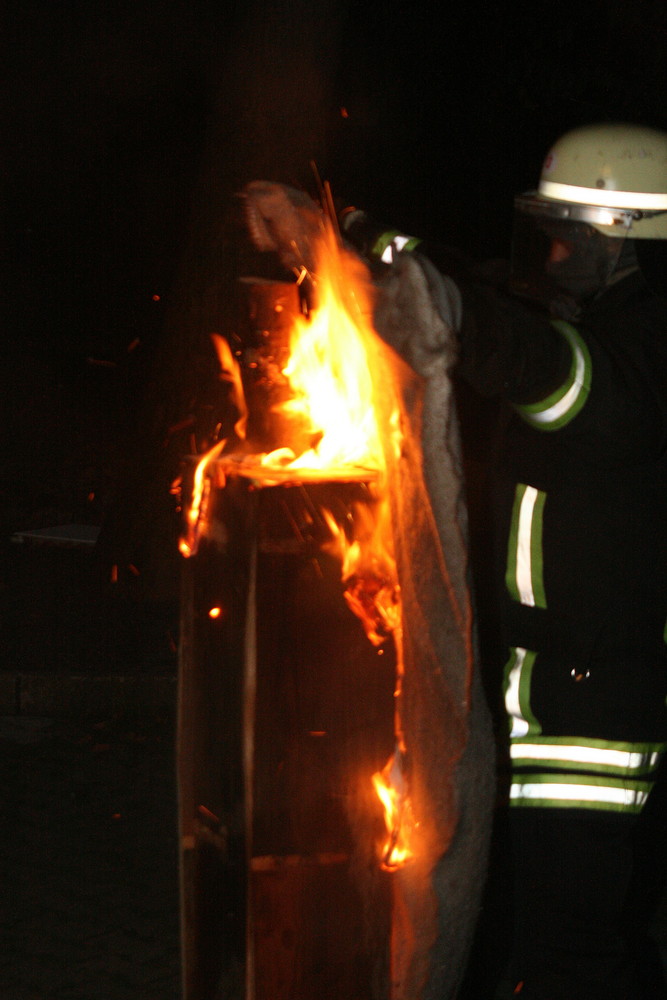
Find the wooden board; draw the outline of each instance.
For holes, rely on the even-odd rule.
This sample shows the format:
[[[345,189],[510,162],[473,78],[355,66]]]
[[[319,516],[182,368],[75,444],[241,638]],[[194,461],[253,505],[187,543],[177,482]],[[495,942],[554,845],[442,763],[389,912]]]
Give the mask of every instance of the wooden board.
[[[381,810],[371,786],[371,775],[384,764],[393,747],[394,661],[391,648],[377,652],[344,602],[338,563],[321,552],[321,529],[312,512],[325,502],[340,514],[363,490],[359,484],[330,484],[300,488],[277,486],[258,491],[240,479],[219,492],[214,507],[216,544],[203,543],[196,557],[185,563],[179,709],[179,774],[181,825],[184,1000],[301,1000],[305,997],[368,1000],[387,996],[390,911],[389,886],[377,863],[377,845],[383,836]],[[224,609],[221,617],[211,620],[207,610],[215,605]],[[256,551],[256,582],[251,587],[253,547]]]

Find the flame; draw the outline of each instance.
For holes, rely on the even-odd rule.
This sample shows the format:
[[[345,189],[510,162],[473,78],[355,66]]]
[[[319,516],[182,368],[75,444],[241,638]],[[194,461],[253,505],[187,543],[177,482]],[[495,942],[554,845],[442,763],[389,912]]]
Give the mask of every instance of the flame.
[[[227,341],[217,333],[211,333],[211,340],[217,353],[220,364],[220,370],[219,377],[221,381],[229,382],[231,386],[230,402],[234,405],[239,415],[234,427],[234,431],[240,440],[245,440],[248,415],[239,364],[234,357]]]
[[[200,537],[206,530],[206,516],[211,483],[206,474],[210,465],[220,454],[226,445],[228,439],[221,439],[206,452],[197,464],[193,479],[193,491],[186,517],[186,530],[179,542],[179,551],[186,558],[196,554]],[[240,368],[230,349],[228,342],[218,334],[212,333],[211,339],[217,353],[220,364],[219,379],[231,383],[230,401],[238,411],[238,417],[234,425],[234,432],[241,441],[245,439],[248,413],[242,384]]]
[[[185,532],[179,542],[179,551],[186,558],[196,554],[200,537],[205,532],[208,501],[210,493],[210,479],[205,475],[211,462],[220,454],[226,443],[224,439],[215,444],[200,460],[196,466],[193,481],[193,489],[191,501],[186,514],[186,525]]]
[[[315,305],[307,315],[296,317],[291,331],[289,360],[283,372],[290,389],[290,398],[275,408],[282,418],[286,440],[274,451],[261,455],[227,456],[230,465],[262,483],[319,478],[361,478],[367,483],[369,503],[355,505],[344,528],[329,511],[321,511],[332,536],[324,548],[340,558],[346,602],[362,622],[369,640],[378,648],[392,635],[396,651],[395,754],[371,779],[384,808],[388,838],[381,851],[381,866],[391,872],[411,860],[410,837],[415,825],[406,775],[406,753],[399,712],[403,673],[401,597],[393,551],[390,511],[385,487],[386,469],[382,436],[374,400],[374,382],[368,348],[375,334],[372,325],[372,288],[366,265],[342,248],[330,226],[317,251],[317,270],[313,276]],[[186,517],[186,530],[178,548],[184,556],[193,555],[206,528],[208,499],[211,487],[209,468],[227,444],[220,440],[201,458],[195,470],[192,498]],[[221,377],[231,384],[231,400],[239,415],[234,428],[237,439],[244,440],[247,415],[239,367],[226,341],[214,333],[213,340],[220,361]],[[396,456],[402,444],[397,407],[388,419],[384,438]],[[303,268],[297,283],[309,276]]]
[[[381,494],[372,505],[356,504],[353,510],[353,537],[351,541],[329,511],[322,512],[332,536],[332,541],[324,545],[325,550],[341,559],[341,575],[345,585],[344,597],[348,605],[361,621],[369,639],[376,646],[382,645],[390,635],[400,629],[401,621],[400,591],[395,562],[391,548],[391,530],[388,502]]]
[[[307,316],[297,317],[292,331],[289,362],[283,371],[293,392],[290,399],[275,408],[289,419],[295,436],[307,444],[297,455],[288,446],[264,456],[263,464],[269,466],[326,470],[341,466],[353,466],[376,470],[384,469],[382,443],[373,401],[373,379],[366,348],[367,336],[372,335],[371,310],[371,288],[364,265],[338,245],[331,231],[319,246],[316,282],[316,306]]]
[[[405,760],[404,749],[397,744],[396,751],[383,769],[372,776],[373,784],[384,809],[388,840],[383,844],[381,865],[384,870],[394,871],[414,858],[410,845],[416,825],[412,810],[405,773]]]

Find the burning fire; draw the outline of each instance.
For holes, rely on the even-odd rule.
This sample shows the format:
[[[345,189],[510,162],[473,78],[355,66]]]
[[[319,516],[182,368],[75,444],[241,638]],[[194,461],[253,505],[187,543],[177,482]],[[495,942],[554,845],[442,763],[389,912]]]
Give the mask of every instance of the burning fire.
[[[200,459],[195,472],[192,498],[179,551],[186,557],[194,554],[206,526],[211,463],[221,456],[221,468],[247,475],[260,484],[319,478],[365,479],[373,502],[354,508],[351,539],[328,511],[321,511],[332,536],[325,548],[341,559],[346,602],[362,622],[369,640],[378,648],[393,634],[396,649],[397,671],[395,728],[396,752],[372,780],[384,809],[388,838],[381,850],[381,865],[392,871],[413,857],[408,843],[415,824],[409,797],[399,711],[402,678],[401,601],[392,543],[389,503],[384,489],[385,465],[382,436],[374,403],[373,379],[367,346],[373,336],[371,290],[365,265],[342,249],[330,227],[319,249],[317,273],[313,276],[316,304],[309,314],[296,318],[291,334],[289,361],[283,372],[290,385],[291,397],[277,407],[288,428],[285,445],[265,455],[224,454],[227,441],[220,441]],[[225,340],[214,338],[223,378],[231,383],[233,401],[239,414],[234,433],[239,442],[245,439],[246,411],[239,368]],[[386,436],[395,448],[400,446],[397,412],[392,415]]]
[[[343,530],[326,510],[324,515],[333,537],[327,549],[341,558],[346,603],[361,621],[370,641],[379,648],[393,634],[396,653],[395,723],[396,745],[395,752],[383,769],[372,776],[373,785],[382,804],[388,837],[381,850],[381,867],[388,871],[396,870],[414,857],[410,845],[416,825],[409,796],[406,772],[406,750],[402,732],[399,708],[403,676],[402,643],[402,608],[395,561],[391,549],[391,527],[389,521],[389,506],[385,497],[380,496],[376,502],[376,510],[360,504],[356,510],[353,541],[349,542]]]
[[[318,272],[315,281],[317,305],[308,315],[296,318],[290,341],[290,359],[283,372],[290,384],[292,398],[275,408],[288,418],[294,438],[307,443],[298,455],[290,445],[262,456],[262,465],[270,467],[327,471],[342,468],[383,470],[384,462],[381,437],[373,403],[373,382],[366,349],[366,339],[372,332],[370,288],[365,269],[361,262],[338,246],[333,233],[329,232],[320,247]]]
[[[186,558],[196,553],[201,531],[205,529],[208,499],[211,486],[210,480],[206,475],[209,466],[221,454],[227,443],[225,438],[214,444],[199,461],[194,472],[192,498],[186,514],[186,532],[179,542],[179,551]],[[248,415],[239,367],[226,340],[215,333],[211,336],[220,364],[220,379],[230,383],[232,387],[230,400],[236,408],[239,415],[233,428],[239,440],[244,440]]]
[[[373,784],[384,809],[386,826],[390,837],[383,847],[381,865],[384,870],[393,871],[402,866],[414,857],[410,844],[416,825],[409,796],[404,764],[405,752],[403,747],[397,742],[396,751],[382,770],[373,775]]]
[[[325,545],[325,549],[340,559],[342,566],[341,574],[345,585],[345,599],[352,611],[360,618],[369,639],[376,647],[382,645],[389,636],[401,627],[401,607],[395,560],[392,553],[388,503],[380,493],[372,506],[357,504],[354,509],[352,541],[348,541],[345,531],[335,520],[330,512],[325,510],[323,514],[332,536],[332,541]]]

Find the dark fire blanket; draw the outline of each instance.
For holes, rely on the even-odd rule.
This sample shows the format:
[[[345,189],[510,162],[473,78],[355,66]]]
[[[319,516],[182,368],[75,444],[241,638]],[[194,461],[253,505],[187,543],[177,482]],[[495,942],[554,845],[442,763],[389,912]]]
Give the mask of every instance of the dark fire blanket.
[[[394,873],[394,898],[391,1000],[447,1000],[456,996],[477,919],[486,869],[494,794],[494,751],[490,725],[475,661],[476,644],[469,581],[466,514],[459,434],[450,371],[456,359],[455,325],[459,306],[456,289],[424,259],[400,255],[379,287],[373,323],[387,345],[376,342],[377,407],[390,405],[391,385],[401,413],[402,448],[399,458],[386,446],[395,549],[402,596],[405,673],[400,715],[410,762],[410,787],[414,812],[420,824],[415,862]]]

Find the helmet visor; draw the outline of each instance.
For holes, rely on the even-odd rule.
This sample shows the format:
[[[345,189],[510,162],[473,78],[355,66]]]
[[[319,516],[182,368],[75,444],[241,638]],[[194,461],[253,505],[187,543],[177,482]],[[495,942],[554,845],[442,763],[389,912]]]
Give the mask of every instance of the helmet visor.
[[[608,282],[615,269],[623,247],[624,240],[603,235],[593,224],[560,214],[527,211],[517,198],[514,225],[512,250],[511,289],[516,294],[548,306],[565,296],[577,303],[582,303],[595,296]],[[624,228],[619,235],[628,232]]]

